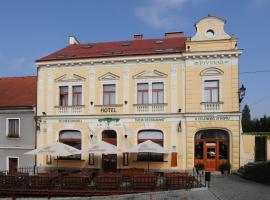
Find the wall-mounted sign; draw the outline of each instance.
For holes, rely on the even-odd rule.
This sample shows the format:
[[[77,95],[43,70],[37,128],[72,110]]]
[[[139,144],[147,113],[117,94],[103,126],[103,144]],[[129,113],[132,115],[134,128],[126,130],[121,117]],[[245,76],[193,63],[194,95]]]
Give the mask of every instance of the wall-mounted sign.
[[[99,109],[101,110],[100,111],[103,113],[113,113],[117,112],[115,107],[103,107]]]
[[[229,64],[229,60],[227,59],[219,59],[215,60],[200,60],[194,61],[194,65],[220,65]]]
[[[224,121],[229,120],[231,120],[231,116],[225,115],[206,115],[202,116],[197,116],[194,118],[196,122],[197,121],[221,121],[226,120]]]
[[[82,121],[83,120],[77,119],[59,119],[59,123],[81,123]]]
[[[159,117],[159,118],[154,117],[150,117],[148,118],[135,118],[135,122],[155,122],[164,121],[164,118]]]

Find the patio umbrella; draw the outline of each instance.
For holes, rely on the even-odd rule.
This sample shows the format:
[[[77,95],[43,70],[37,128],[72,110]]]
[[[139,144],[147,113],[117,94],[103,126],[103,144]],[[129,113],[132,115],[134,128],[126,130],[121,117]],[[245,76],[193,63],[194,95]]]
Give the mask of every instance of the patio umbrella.
[[[50,145],[44,146],[46,147],[41,147],[27,152],[24,154],[31,155],[47,155],[64,156],[68,156],[78,154],[82,153],[81,152],[81,151],[71,146],[58,142],[57,142]],[[58,168],[58,159],[57,161],[57,170]]]
[[[124,152],[131,153],[148,153],[148,170],[149,172],[150,155],[150,153],[160,153],[165,154],[169,153],[169,150],[156,143],[152,142],[151,140],[147,140],[147,141],[141,143],[130,148],[125,150]]]
[[[88,149],[87,150],[88,153],[92,153],[107,154],[116,154],[120,152],[121,152],[119,148],[117,148],[117,146],[111,144],[104,141],[101,141],[93,145]]]

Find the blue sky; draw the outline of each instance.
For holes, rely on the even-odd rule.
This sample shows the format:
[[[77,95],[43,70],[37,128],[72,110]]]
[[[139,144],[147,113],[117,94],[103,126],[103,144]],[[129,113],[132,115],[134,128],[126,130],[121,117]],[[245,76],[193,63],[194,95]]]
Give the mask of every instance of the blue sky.
[[[10,76],[35,75],[36,71],[34,65],[34,61],[39,58],[55,51],[67,45],[69,35],[74,35],[82,42],[88,42],[107,41],[131,39],[135,33],[143,33],[145,38],[158,37],[163,37],[164,32],[177,31],[184,31],[187,36],[192,36],[195,32],[194,23],[209,13],[220,17],[227,20],[225,29],[230,34],[235,34],[239,39],[239,48],[243,48],[244,52],[240,59],[240,73],[247,72],[265,70],[270,70],[269,59],[270,55],[268,47],[270,46],[270,14],[269,10],[270,6],[270,0],[148,0],[73,0],[29,0],[25,1],[5,0],[0,1],[0,76]],[[240,81],[247,87],[247,93],[243,102],[250,105],[253,116],[261,116],[265,114],[270,115],[270,91],[268,87],[270,84],[270,72],[262,73],[240,74]]]

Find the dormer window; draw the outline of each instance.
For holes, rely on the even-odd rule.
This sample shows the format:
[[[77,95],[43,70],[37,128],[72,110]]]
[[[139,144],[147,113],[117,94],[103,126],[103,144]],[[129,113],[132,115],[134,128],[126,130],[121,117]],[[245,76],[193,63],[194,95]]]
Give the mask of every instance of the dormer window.
[[[210,29],[206,31],[206,34],[207,38],[213,38],[215,35],[214,31],[211,29]]]

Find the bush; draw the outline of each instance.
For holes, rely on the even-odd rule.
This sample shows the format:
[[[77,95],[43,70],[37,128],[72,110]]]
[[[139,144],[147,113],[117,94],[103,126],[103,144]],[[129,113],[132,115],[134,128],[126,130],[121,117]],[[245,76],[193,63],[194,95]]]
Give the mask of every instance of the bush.
[[[270,183],[270,161],[265,162],[256,163],[253,165],[248,165],[244,166],[244,171],[242,175],[242,177],[246,179],[251,180],[262,183]]]
[[[231,164],[227,162],[226,163],[222,163],[219,167],[219,169],[222,173],[222,174],[226,171],[230,172],[231,166]]]

